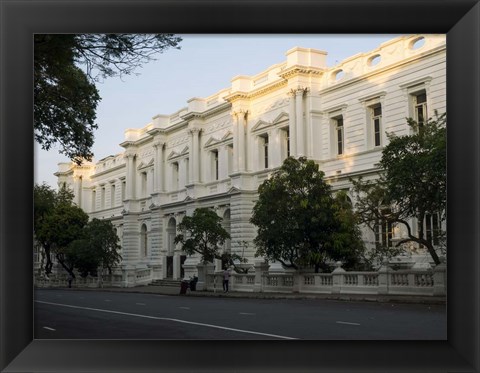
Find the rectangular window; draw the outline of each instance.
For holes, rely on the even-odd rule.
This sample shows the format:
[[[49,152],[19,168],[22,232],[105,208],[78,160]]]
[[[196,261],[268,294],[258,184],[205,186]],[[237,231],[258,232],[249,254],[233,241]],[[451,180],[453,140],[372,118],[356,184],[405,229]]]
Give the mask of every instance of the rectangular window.
[[[172,165],[172,190],[178,190],[179,184],[179,164],[176,162],[175,161]]]
[[[141,175],[141,197],[145,197],[147,193],[147,172],[142,172]]]
[[[378,219],[374,227],[375,239],[375,243],[384,247],[392,247],[393,243],[392,239],[393,237],[393,226],[392,222],[380,221]]]
[[[96,192],[94,189],[92,192],[92,211],[95,211],[96,209]]]
[[[112,184],[111,187],[111,207],[114,207],[115,205],[115,194],[116,188],[115,184]]]
[[[344,132],[343,121],[343,117],[340,117],[335,119],[336,140],[337,144],[337,155],[342,155],[344,152]]]
[[[285,143],[284,147],[286,150],[286,158],[290,157],[290,134],[289,129],[286,129],[284,132]]]
[[[101,190],[101,209],[104,209],[105,207],[105,194],[106,192],[105,187],[102,187]]]
[[[233,145],[229,145],[227,146],[228,164],[228,172],[229,176],[232,172],[233,170]]]
[[[122,203],[125,199],[126,193],[126,182],[124,179],[121,184],[121,191]]]
[[[382,110],[380,105],[372,108],[372,120],[373,128],[374,142],[374,146],[377,147],[381,145],[381,130]]]
[[[269,148],[269,138],[267,134],[264,138],[264,168],[268,168],[269,166],[268,152]]]
[[[218,150],[213,150],[215,151],[212,151],[213,173],[212,176],[214,181],[219,179],[219,159]]]
[[[413,96],[414,104],[414,118],[417,123],[421,128],[427,119],[427,97],[425,92],[421,93],[420,93]]]
[[[430,242],[434,245],[439,245],[439,241],[440,223],[439,214],[434,213],[436,214],[426,214],[425,217],[425,224],[426,240]]]

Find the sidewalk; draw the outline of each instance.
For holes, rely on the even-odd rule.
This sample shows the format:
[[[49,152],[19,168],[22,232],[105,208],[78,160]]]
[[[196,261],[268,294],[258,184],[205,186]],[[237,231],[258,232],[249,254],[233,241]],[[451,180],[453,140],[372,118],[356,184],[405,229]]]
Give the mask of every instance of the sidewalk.
[[[195,291],[187,290],[186,294],[180,295],[180,288],[165,286],[141,286],[129,288],[110,287],[98,288],[72,288],[69,290],[99,291],[152,294],[189,297],[212,297],[260,299],[280,299],[303,300],[307,299],[314,300],[356,301],[370,302],[391,303],[425,304],[438,305],[446,305],[446,297],[401,295],[385,295],[363,294],[326,294],[304,293],[280,293],[258,292],[238,292],[232,291],[225,294],[220,288],[217,292],[209,291]],[[50,288],[40,288],[44,290]]]

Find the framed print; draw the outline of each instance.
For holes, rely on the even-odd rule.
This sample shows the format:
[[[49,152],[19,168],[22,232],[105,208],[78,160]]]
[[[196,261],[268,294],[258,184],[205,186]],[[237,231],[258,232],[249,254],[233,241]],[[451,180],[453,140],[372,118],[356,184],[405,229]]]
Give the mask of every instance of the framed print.
[[[0,68],[1,96],[0,119],[0,272],[1,279],[0,338],[0,369],[5,372],[85,371],[172,372],[357,372],[480,372],[479,293],[480,161],[480,4],[474,0],[416,1],[387,0],[383,1],[325,0],[297,1],[170,1],[150,0],[46,1],[42,0],[22,1],[1,0]],[[446,341],[314,341],[112,340],[35,340],[33,336],[33,221],[32,217],[34,172],[33,99],[33,34],[38,33],[120,33],[140,33],[168,32],[184,34],[400,34],[426,33],[447,35],[448,187],[448,243],[450,247],[448,266],[448,337]]]

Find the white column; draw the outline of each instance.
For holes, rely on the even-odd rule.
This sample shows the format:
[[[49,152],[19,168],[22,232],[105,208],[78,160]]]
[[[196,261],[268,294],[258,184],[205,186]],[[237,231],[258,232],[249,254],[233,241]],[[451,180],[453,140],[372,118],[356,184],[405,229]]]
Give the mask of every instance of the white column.
[[[74,177],[74,201],[78,207],[82,208],[82,176],[77,176],[79,175],[75,176]]]
[[[153,189],[154,193],[158,193],[164,190],[163,187],[164,172],[163,155],[163,150],[164,142],[156,142],[154,145],[154,151],[155,149],[154,156],[155,156],[154,161],[154,176]]]
[[[269,163],[271,164],[271,168],[277,167],[281,166],[282,162],[282,150],[283,145],[282,130],[277,128],[269,132],[270,141],[272,146],[269,146]]]
[[[132,200],[134,197],[134,193],[135,175],[136,177],[134,170],[134,154],[129,153],[131,154],[126,154],[125,157],[127,159],[126,170],[126,200]]]
[[[246,153],[245,138],[247,119],[247,112],[239,112],[238,129],[238,137],[239,141],[238,142],[239,148],[238,155],[239,171],[242,172],[246,170],[246,162],[245,155]]]
[[[298,157],[305,156],[305,151],[304,147],[305,141],[304,125],[303,116],[303,98],[304,90],[299,88],[296,92],[295,98],[296,112],[296,125],[297,133],[296,131],[297,143],[297,153]]]
[[[189,184],[193,184],[194,182],[194,163],[195,163],[194,159],[196,158],[193,150],[194,146],[193,145],[193,132],[190,130],[188,131],[190,136],[189,141],[189,159],[190,157],[189,166],[189,173],[190,177]]]
[[[219,179],[222,180],[228,177],[228,152],[229,150],[227,145],[226,145],[219,148]]]
[[[147,174],[147,197],[150,197],[154,190],[154,188],[155,174],[154,169],[150,169]]]
[[[178,178],[179,182],[178,189],[182,189],[185,187],[186,183],[186,173],[185,166],[186,168],[186,163],[184,159],[179,159],[178,162],[179,167],[178,171],[179,173]]]
[[[295,92],[293,89],[290,93],[289,112],[289,125],[290,147],[290,156],[295,157],[297,156],[297,148],[296,143],[297,139],[296,130],[296,125],[295,102]]]
[[[305,114],[306,124],[305,122],[306,128],[306,148],[305,152],[306,156],[310,159],[313,158],[314,140],[313,131],[313,127],[311,111],[312,103],[312,98],[309,92],[307,92],[306,97],[306,107]]]
[[[200,148],[199,139],[200,129],[196,128],[191,128],[192,140],[192,153],[190,161],[192,165],[192,173],[191,175],[192,179],[192,183],[200,183]]]
[[[239,129],[238,131],[239,126],[238,123],[239,119],[238,117],[238,113],[234,112],[232,114],[234,123],[233,124],[233,150],[232,169],[233,173],[234,173],[238,172],[239,168],[238,158],[239,142]]]

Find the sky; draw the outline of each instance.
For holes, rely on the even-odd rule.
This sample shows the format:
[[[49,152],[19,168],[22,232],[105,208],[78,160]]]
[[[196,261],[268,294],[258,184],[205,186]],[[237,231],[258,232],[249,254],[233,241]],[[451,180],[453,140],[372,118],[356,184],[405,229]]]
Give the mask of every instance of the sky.
[[[122,78],[108,78],[102,83],[97,84],[101,100],[97,108],[97,120],[98,128],[95,133],[95,143],[92,149],[96,160],[123,152],[123,148],[118,145],[124,141],[124,131],[129,128],[140,128],[146,126],[156,114],[169,115],[187,106],[187,101],[194,97],[207,97],[223,89],[231,87],[231,78],[240,75],[255,75],[274,65],[286,61],[286,51],[294,47],[314,48],[328,52],[326,64],[330,67],[355,54],[370,51],[399,35],[221,35],[191,35],[182,35],[181,49],[169,49],[136,71],[137,75],[126,76]],[[35,144],[35,183],[45,183],[57,190],[57,181],[54,175],[58,168],[58,163],[69,162],[68,158],[58,153],[58,148],[54,147],[47,152]]]

